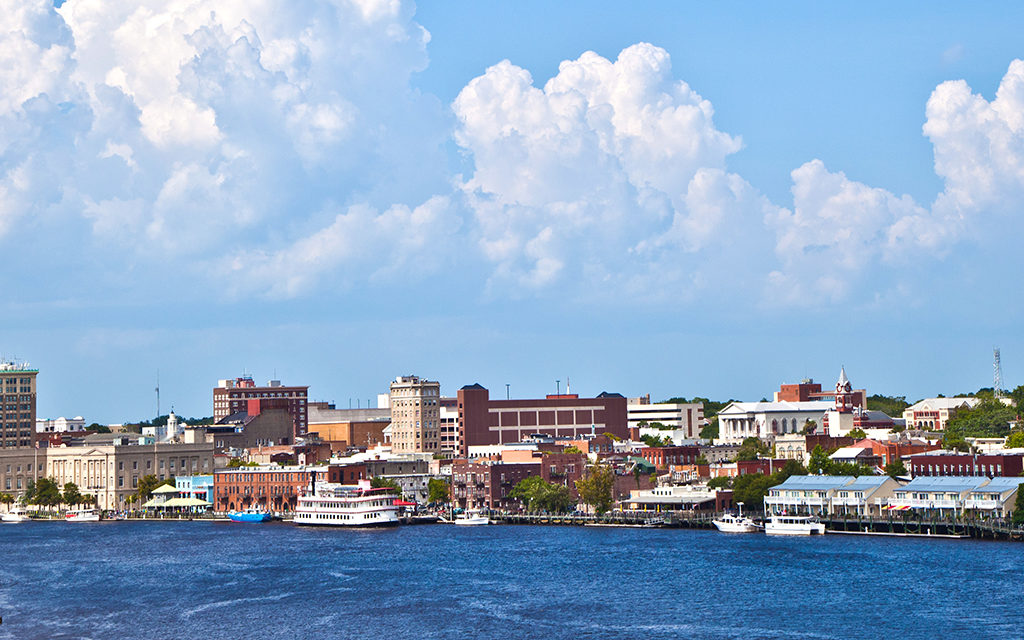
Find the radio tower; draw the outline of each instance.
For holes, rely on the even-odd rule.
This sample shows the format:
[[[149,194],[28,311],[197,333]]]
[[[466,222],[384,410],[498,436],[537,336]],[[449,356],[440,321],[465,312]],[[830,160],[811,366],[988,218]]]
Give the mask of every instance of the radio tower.
[[[994,350],[994,372],[993,393],[994,397],[998,399],[1003,397],[1002,388],[1002,375],[1001,366],[1000,351],[997,346]]]

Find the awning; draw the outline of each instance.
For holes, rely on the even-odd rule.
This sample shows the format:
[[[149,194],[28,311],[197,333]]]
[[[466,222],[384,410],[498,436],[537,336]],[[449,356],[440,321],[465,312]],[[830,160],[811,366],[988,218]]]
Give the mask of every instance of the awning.
[[[211,506],[211,503],[197,498],[187,497],[189,498],[172,498],[161,502],[154,499],[152,499],[141,506],[144,508],[167,508],[190,507],[196,507]]]
[[[417,503],[415,502],[406,501],[402,500],[397,500],[392,503],[396,506],[417,506]]]

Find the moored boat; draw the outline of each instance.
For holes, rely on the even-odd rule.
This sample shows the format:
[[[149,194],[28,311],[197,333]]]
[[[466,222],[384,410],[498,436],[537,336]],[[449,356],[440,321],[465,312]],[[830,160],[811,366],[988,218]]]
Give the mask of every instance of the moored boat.
[[[234,522],[251,523],[258,523],[270,521],[273,516],[268,512],[261,511],[255,508],[250,508],[242,511],[233,511],[228,513],[229,519]]]
[[[761,530],[761,526],[755,523],[751,518],[742,516],[742,511],[743,501],[738,503],[738,514],[725,513],[722,517],[714,519],[712,523],[720,532],[731,533],[746,533],[757,532]]]
[[[392,526],[399,524],[398,512],[399,508],[395,503],[397,497],[390,488],[372,488],[369,481],[362,480],[356,485],[347,485],[323,482],[317,483],[314,475],[306,494],[299,496],[293,520],[294,524],[345,527],[369,527]]]
[[[23,507],[15,507],[14,509],[6,513],[0,515],[0,522],[7,523],[18,523],[31,520],[26,509]]]
[[[456,516],[453,523],[457,525],[468,526],[487,525],[491,523],[488,517],[477,512],[466,512]]]
[[[765,524],[765,533],[772,535],[819,535],[825,533],[825,525],[818,521],[816,517],[808,516],[782,515],[772,515]]]
[[[69,510],[65,515],[65,522],[100,522],[100,516],[96,509],[88,508],[84,509]]]

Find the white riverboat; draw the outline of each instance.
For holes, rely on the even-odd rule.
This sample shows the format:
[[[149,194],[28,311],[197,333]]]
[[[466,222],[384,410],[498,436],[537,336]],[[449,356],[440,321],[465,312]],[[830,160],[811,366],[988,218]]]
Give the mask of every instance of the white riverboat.
[[[453,522],[455,525],[466,526],[490,525],[491,523],[488,517],[477,512],[466,512],[456,516]]]
[[[79,509],[68,511],[65,515],[65,522],[99,522],[100,518],[99,513],[94,509]]]
[[[371,488],[369,481],[361,480],[358,485],[343,485],[334,483],[318,482],[314,479],[305,495],[299,496],[293,522],[300,525],[312,525],[350,527],[392,526],[399,524],[398,513],[399,507],[394,504],[397,497],[390,488]]]
[[[738,515],[727,513],[721,517],[713,520],[712,522],[719,531],[725,533],[750,533],[760,531],[762,527],[749,518],[742,516],[742,509],[743,503],[740,501]]]
[[[812,516],[778,515],[773,515],[765,522],[765,533],[771,535],[819,535],[825,533],[825,525]]]
[[[18,506],[6,513],[0,515],[0,522],[7,523],[16,523],[25,522],[30,520],[27,510],[23,507]]]

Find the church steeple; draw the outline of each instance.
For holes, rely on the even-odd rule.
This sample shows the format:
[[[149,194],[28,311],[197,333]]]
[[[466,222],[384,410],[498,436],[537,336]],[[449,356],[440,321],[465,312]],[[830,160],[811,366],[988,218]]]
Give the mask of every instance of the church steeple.
[[[836,411],[843,413],[848,413],[853,411],[853,399],[852,386],[845,372],[845,367],[841,367],[841,372],[836,385],[835,404]]]

